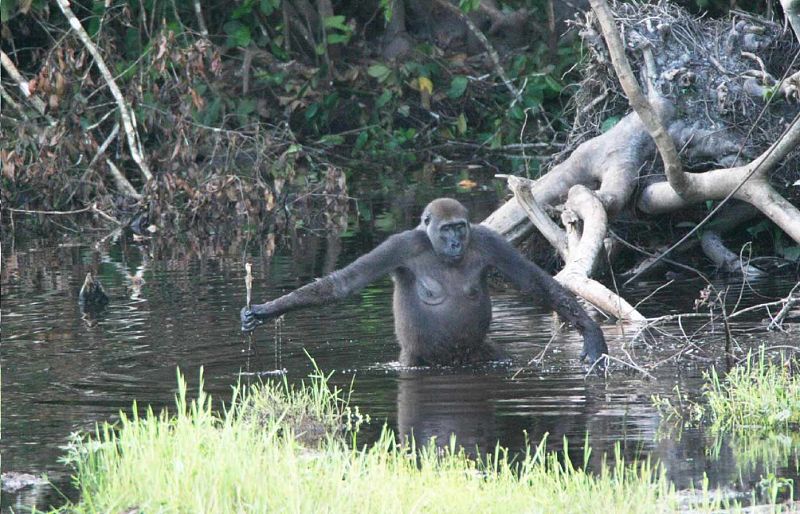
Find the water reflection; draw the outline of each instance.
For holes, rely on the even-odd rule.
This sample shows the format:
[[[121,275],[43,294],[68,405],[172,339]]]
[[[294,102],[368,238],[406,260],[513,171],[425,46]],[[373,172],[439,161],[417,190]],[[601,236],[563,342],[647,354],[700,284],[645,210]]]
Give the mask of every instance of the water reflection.
[[[391,282],[387,279],[372,285],[353,298],[332,307],[300,311],[287,316],[280,330],[265,325],[254,335],[255,353],[239,332],[238,311],[245,301],[243,259],[245,252],[254,263],[254,300],[273,298],[354,259],[380,240],[371,230],[321,238],[295,230],[290,248],[276,250],[276,240],[233,243],[224,251],[213,242],[180,244],[156,240],[137,245],[120,236],[89,245],[34,240],[2,254],[3,471],[46,472],[58,487],[69,493],[68,471],[56,462],[71,431],[93,429],[96,422],[115,418],[119,409],[128,409],[134,400],[159,407],[172,404],[176,386],[175,371],[178,366],[195,386],[200,366],[204,366],[206,388],[218,398],[227,398],[241,371],[259,374],[285,368],[293,382],[313,371],[306,350],[324,371],[335,371],[333,383],[346,388],[355,376],[353,402],[374,419],[363,437],[375,437],[384,421],[401,434],[447,443],[452,432],[466,448],[492,449],[497,442],[516,450],[548,433],[549,446],[556,450],[567,439],[573,461],[581,463],[587,433],[593,450],[590,465],[597,466],[603,454],[619,443],[625,456],[650,455],[666,464],[669,476],[682,488],[699,483],[705,472],[713,483],[752,487],[768,469],[777,476],[797,477],[798,440],[777,440],[765,446],[742,440],[716,441],[699,429],[666,436],[659,432],[660,418],[650,404],[651,394],[670,395],[676,383],[685,391],[698,393],[703,371],[722,358],[724,331],[693,318],[662,326],[645,340],[631,341],[634,332],[625,326],[604,326],[612,353],[659,365],[650,371],[657,380],[648,380],[635,371],[617,368],[609,379],[587,375],[577,360],[583,341],[573,329],[556,331],[553,315],[512,290],[499,289],[493,294],[494,316],[490,337],[510,355],[513,363],[453,369],[398,369],[391,313]],[[689,311],[703,284],[685,280],[662,290],[640,307],[648,315]],[[112,302],[88,324],[81,316],[76,296],[87,271],[100,278]],[[766,334],[758,324],[762,313],[730,322],[736,343],[743,348],[772,337],[777,344],[798,346],[797,335]],[[733,291],[742,291],[742,306],[784,297],[793,284],[786,280],[769,278],[747,284],[727,283]],[[58,495],[36,489],[14,496],[3,494],[2,508],[62,501]],[[629,297],[644,298],[656,287],[644,282]],[[686,351],[686,336],[702,328],[703,337]],[[396,217],[408,226],[413,216],[398,208]],[[518,370],[534,356],[543,353],[542,363]],[[787,326],[797,333],[797,320]]]

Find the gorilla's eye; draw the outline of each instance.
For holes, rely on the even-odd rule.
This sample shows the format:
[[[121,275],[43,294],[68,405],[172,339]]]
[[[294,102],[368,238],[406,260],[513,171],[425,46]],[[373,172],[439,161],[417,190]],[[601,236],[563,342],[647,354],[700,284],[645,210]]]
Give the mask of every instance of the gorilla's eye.
[[[423,219],[423,223],[428,226],[431,220],[431,216],[430,214],[426,214]]]

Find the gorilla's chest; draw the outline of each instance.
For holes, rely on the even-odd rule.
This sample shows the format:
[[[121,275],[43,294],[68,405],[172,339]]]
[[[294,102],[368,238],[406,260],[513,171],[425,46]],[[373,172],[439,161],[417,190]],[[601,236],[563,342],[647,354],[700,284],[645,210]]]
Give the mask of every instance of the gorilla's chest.
[[[486,269],[478,263],[466,257],[463,262],[455,266],[447,265],[432,259],[426,259],[415,262],[409,267],[396,270],[393,276],[396,286],[407,301],[412,300],[431,306],[444,305],[452,305],[465,307],[470,304],[483,303],[488,297],[488,290],[486,284]]]

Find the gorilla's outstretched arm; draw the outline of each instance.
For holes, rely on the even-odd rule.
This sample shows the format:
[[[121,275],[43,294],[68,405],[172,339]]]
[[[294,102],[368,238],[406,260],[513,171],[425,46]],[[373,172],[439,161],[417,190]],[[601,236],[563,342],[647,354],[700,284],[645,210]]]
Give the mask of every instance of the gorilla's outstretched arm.
[[[576,327],[585,339],[581,359],[588,357],[590,363],[597,361],[603,354],[607,354],[608,350],[602,331],[597,323],[591,319],[572,294],[568,291],[551,276],[534,263],[525,258],[519,251],[493,230],[480,226],[473,226],[474,243],[483,249],[490,263],[508,280],[523,293],[533,296],[540,295],[543,303]]]
[[[427,242],[427,237],[418,230],[409,230],[392,236],[370,252],[362,256],[349,265],[272,301],[243,308],[241,312],[242,331],[254,330],[259,320],[274,318],[290,311],[309,306],[321,305],[341,299],[359,291],[370,283],[386,275],[395,269],[402,266],[405,261],[423,249],[423,245]]]

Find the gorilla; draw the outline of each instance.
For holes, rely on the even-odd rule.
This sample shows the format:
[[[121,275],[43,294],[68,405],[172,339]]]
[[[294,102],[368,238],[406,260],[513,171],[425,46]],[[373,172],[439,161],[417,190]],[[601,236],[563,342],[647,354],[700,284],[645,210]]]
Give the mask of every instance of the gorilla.
[[[349,296],[389,273],[394,281],[393,308],[395,331],[401,349],[399,362],[405,366],[466,364],[502,358],[503,353],[486,339],[492,316],[491,300],[487,281],[491,270],[496,270],[524,294],[539,297],[543,303],[575,326],[585,339],[580,359],[594,363],[609,352],[601,329],[587,314],[572,295],[540,267],[528,260],[498,233],[484,226],[469,223],[467,209],[455,199],[439,198],[426,205],[418,227],[391,236],[376,248],[347,266],[279,298],[241,310],[241,328],[248,333],[263,321],[303,307],[326,304]]]

